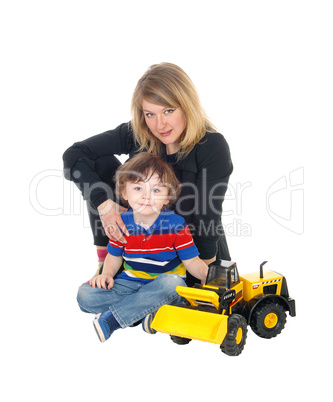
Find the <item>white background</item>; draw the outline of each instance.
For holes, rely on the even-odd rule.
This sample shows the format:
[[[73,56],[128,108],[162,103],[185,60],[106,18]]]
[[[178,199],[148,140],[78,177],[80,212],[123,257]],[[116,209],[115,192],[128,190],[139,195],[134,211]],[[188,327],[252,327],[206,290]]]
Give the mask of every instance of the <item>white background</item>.
[[[140,400],[251,400],[290,401],[296,397],[321,399],[329,389],[329,367],[324,363],[332,358],[332,323],[330,303],[332,259],[331,180],[329,162],[332,131],[332,7],[330,1],[195,1],[26,1],[13,1],[0,5],[1,67],[1,198],[2,220],[1,285],[1,336],[2,400],[15,401],[30,398],[36,401]],[[92,326],[92,317],[80,312],[75,301],[78,285],[92,276],[97,264],[90,230],[78,190],[62,179],[62,154],[72,143],[112,128],[130,119],[130,100],[135,84],[148,66],[163,61],[177,63],[189,74],[196,86],[208,115],[229,143],[234,165],[224,218],[231,254],[241,273],[256,271],[263,260],[269,260],[267,267],[287,276],[290,295],[296,299],[297,317],[288,319],[285,330],[274,340],[262,340],[249,330],[246,347],[239,357],[231,358],[221,353],[218,346],[197,341],[183,347],[173,344],[166,335],[149,336],[138,327],[117,331],[107,343],[100,345]]]

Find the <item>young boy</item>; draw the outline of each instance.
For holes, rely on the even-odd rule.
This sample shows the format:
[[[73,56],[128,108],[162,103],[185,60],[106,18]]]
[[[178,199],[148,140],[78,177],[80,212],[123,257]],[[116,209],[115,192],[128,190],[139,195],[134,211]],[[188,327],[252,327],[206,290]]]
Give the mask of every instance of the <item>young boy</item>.
[[[130,326],[155,312],[164,304],[180,304],[181,298],[175,290],[177,286],[185,286],[186,269],[194,276],[202,281],[206,278],[208,267],[198,256],[198,251],[184,219],[166,208],[179,195],[180,185],[171,167],[159,157],[148,153],[140,153],[119,168],[116,174],[116,194],[124,201],[128,203],[130,209],[121,215],[130,236],[125,236],[126,243],[110,240],[108,246],[108,254],[105,260],[102,274],[95,276],[79,288],[77,300],[82,311],[98,314],[94,321],[95,329],[101,342],[107,340],[116,329]],[[123,263],[125,270],[115,278],[113,278]]]

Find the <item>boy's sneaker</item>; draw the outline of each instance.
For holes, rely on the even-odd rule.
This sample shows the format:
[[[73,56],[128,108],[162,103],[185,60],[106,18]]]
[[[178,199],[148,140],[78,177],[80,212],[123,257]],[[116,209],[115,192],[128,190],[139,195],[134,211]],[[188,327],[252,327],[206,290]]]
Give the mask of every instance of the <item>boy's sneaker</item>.
[[[154,312],[147,315],[147,316],[143,318],[142,323],[142,327],[144,331],[150,334],[155,334],[157,331],[155,329],[151,328],[151,324],[156,314],[156,312]]]
[[[110,310],[105,312],[101,313],[96,316],[94,322],[93,320],[94,327],[98,336],[100,341],[104,342],[109,339],[111,335],[116,329],[120,328],[120,326],[112,314]]]

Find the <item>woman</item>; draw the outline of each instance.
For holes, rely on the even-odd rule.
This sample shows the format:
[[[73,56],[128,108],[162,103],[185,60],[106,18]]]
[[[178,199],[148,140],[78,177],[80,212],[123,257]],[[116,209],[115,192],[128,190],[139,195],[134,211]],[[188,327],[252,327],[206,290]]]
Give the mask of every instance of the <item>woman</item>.
[[[88,202],[89,215],[95,243],[102,260],[109,239],[124,241],[121,230],[126,231],[121,215],[125,210],[114,195],[113,177],[120,162],[114,155],[126,154],[131,158],[134,154],[144,151],[159,155],[173,167],[177,177],[182,184],[182,190],[179,198],[174,207],[175,212],[184,217],[192,233],[201,258],[208,264],[217,259],[231,260],[221,222],[222,204],[230,175],[233,169],[228,145],[223,137],[208,120],[201,106],[197,92],[191,80],[182,69],[172,63],[160,63],[150,67],[138,82],[133,95],[131,108],[133,117],[131,122],[122,124],[116,128],[74,144],[63,155],[66,178],[75,182]],[[196,280],[189,275],[187,282],[191,286]]]

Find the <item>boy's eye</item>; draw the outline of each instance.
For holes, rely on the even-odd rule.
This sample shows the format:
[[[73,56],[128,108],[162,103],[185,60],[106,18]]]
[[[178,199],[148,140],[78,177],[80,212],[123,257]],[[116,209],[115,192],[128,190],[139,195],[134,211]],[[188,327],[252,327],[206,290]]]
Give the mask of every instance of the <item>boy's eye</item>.
[[[140,191],[141,189],[141,187],[137,186],[135,187],[134,188],[135,191]]]
[[[156,189],[153,189],[153,193],[155,193],[155,194],[159,192],[160,190],[158,188],[154,188]]]

